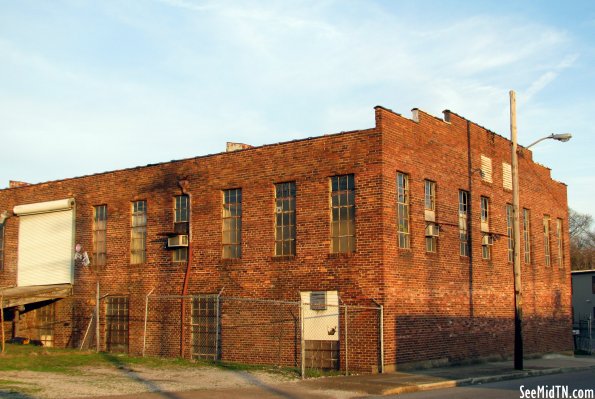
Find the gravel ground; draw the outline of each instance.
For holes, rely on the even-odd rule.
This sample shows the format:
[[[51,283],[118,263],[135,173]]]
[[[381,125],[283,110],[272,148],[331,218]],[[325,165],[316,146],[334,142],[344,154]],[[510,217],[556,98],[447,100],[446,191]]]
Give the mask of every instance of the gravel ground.
[[[78,398],[150,392],[170,392],[203,389],[214,389],[237,388],[251,386],[273,385],[294,380],[294,377],[275,373],[269,373],[262,371],[229,371],[211,367],[194,368],[172,367],[156,369],[139,366],[134,366],[130,368],[78,368],[71,374],[24,371],[8,371],[0,372],[0,398],[20,399],[31,398],[51,399],[60,398]]]

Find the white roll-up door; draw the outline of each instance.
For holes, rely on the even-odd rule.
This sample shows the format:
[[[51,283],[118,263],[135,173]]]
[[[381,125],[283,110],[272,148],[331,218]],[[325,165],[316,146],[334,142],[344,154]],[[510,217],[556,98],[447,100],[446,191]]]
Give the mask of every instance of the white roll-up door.
[[[14,212],[19,218],[18,265],[17,280],[18,286],[46,285],[53,284],[73,283],[74,216],[74,199],[68,199],[41,203],[16,206]]]

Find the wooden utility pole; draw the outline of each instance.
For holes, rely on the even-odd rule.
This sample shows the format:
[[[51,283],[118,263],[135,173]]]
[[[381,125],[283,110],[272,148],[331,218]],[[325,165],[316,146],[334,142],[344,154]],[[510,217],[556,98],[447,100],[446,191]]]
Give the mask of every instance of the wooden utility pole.
[[[513,206],[513,255],[515,316],[514,329],[515,333],[514,352],[514,368],[517,370],[523,370],[523,348],[522,325],[522,296],[521,273],[520,246],[519,198],[518,153],[516,117],[516,99],[515,92],[510,90],[510,124],[512,147],[512,160]]]

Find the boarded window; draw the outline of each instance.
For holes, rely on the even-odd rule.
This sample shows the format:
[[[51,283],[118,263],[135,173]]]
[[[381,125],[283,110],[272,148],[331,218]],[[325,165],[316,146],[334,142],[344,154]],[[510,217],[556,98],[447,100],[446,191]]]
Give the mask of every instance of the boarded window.
[[[223,191],[222,226],[222,257],[225,259],[232,259],[241,258],[241,243],[242,221],[242,189],[230,189]]]
[[[131,264],[140,264],[146,262],[146,236],[147,214],[146,201],[142,200],[140,201],[136,201],[132,203],[131,242]]]
[[[108,351],[113,352],[128,352],[129,333],[129,303],[127,297],[119,296],[114,296],[112,297],[107,297],[106,304],[106,346]]]
[[[502,163],[503,183],[503,188],[508,190],[512,190],[512,172],[511,165],[505,162]]]
[[[295,240],[296,236],[295,219],[295,203],[296,195],[295,182],[275,184],[275,256],[288,256],[295,255]]]
[[[310,293],[310,309],[313,310],[326,310],[327,306],[326,293],[326,291],[314,291]]]
[[[481,175],[483,180],[487,182],[492,182],[492,162],[491,158],[481,155]]]
[[[105,266],[107,262],[106,234],[107,232],[107,206],[105,205],[94,206],[93,235],[93,257],[96,266]]]
[[[469,201],[469,193],[463,190],[459,190],[459,227],[460,249],[460,255],[465,257],[469,256],[469,248],[468,225]]]
[[[354,252],[356,248],[355,231],[355,198],[354,175],[333,176],[331,179],[331,253],[345,253]]]
[[[410,248],[409,210],[409,177],[406,173],[397,172],[397,220],[398,240],[399,248]]]
[[[527,265],[531,263],[531,242],[530,227],[531,229],[530,220],[530,211],[527,209],[523,209],[523,228],[524,250],[524,261]]]

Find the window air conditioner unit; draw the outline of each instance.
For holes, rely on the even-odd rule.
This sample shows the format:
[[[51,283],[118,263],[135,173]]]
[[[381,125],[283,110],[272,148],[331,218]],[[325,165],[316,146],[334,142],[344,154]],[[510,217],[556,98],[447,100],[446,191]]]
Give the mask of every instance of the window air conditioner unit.
[[[482,245],[493,245],[493,236],[489,235],[484,235],[482,238]]]
[[[440,229],[438,225],[434,224],[428,224],[426,227],[425,232],[425,236],[428,237],[438,237]]]
[[[178,236],[170,237],[168,239],[168,248],[185,247],[189,246],[188,245],[188,235],[176,235]]]

